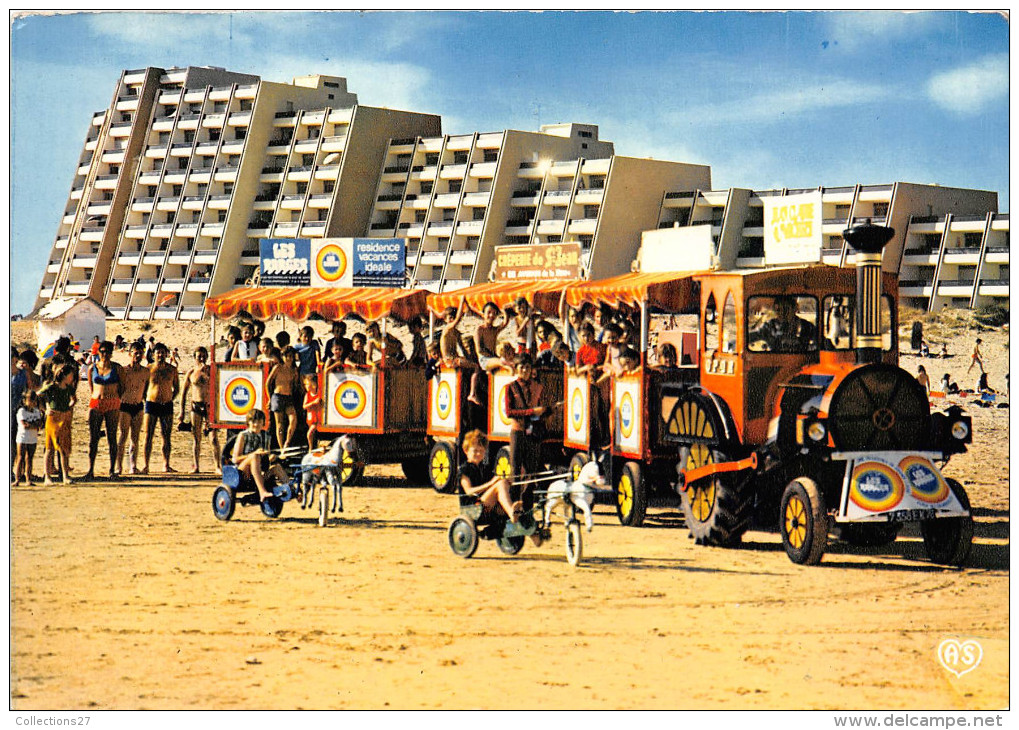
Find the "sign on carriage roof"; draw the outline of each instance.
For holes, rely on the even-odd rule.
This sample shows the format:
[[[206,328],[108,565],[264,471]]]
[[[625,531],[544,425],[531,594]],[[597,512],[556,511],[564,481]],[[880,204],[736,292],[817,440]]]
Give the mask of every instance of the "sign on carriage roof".
[[[403,287],[406,275],[406,241],[402,238],[379,239],[359,238],[331,238],[319,239],[297,238],[269,238],[260,240],[260,284],[264,286],[345,287],[372,286]]]
[[[495,281],[511,281],[527,279],[580,279],[580,263],[581,247],[580,243],[556,243],[554,244],[538,244],[510,245],[496,247],[494,274]]]

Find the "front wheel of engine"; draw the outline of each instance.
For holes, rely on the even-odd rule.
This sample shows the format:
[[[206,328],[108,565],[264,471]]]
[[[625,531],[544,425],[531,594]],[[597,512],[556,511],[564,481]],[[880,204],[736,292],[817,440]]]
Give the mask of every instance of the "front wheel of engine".
[[[824,499],[815,481],[805,477],[801,477],[789,482],[782,495],[780,513],[780,530],[785,551],[792,562],[803,565],[815,565],[819,563],[827,547],[829,522]]]

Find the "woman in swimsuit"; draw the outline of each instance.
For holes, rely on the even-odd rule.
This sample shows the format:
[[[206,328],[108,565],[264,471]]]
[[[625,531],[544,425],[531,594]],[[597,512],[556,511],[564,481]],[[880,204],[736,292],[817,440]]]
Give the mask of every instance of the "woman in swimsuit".
[[[181,397],[180,425],[185,422],[186,414],[190,409],[193,442],[193,468],[191,473],[198,474],[200,469],[200,451],[203,436],[210,435],[210,442],[212,449],[215,473],[221,474],[218,457],[220,450],[217,430],[207,428],[205,423],[209,420],[210,367],[208,363],[208,350],[201,345],[195,351],[196,364],[186,375]],[[189,391],[191,395],[190,408],[187,408]]]
[[[121,376],[121,366],[112,361],[113,347],[112,342],[104,341],[99,346],[98,357],[88,370],[90,396],[88,422],[90,438],[89,447],[89,468],[84,478],[88,480],[94,479],[94,466],[98,451],[98,445],[104,427],[107,437],[110,461],[110,478],[116,478],[117,433],[123,387]]]

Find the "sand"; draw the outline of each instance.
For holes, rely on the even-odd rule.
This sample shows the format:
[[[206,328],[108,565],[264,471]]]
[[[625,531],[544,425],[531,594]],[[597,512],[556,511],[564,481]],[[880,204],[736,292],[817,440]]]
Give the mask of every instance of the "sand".
[[[452,555],[445,528],[457,512],[456,499],[398,479],[398,466],[370,466],[366,485],[345,490],[345,511],[320,530],[313,515],[291,502],[274,522],[253,508],[239,508],[233,520],[220,523],[211,512],[214,476],[156,475],[113,483],[11,489],[11,702],[13,709],[562,709],[864,709],[989,710],[1008,706],[1009,567],[1008,410],[970,407],[976,437],[969,453],[953,459],[945,472],[967,486],[975,514],[975,545],[968,566],[959,571],[926,563],[917,530],[908,531],[889,548],[856,549],[833,542],[820,567],[799,567],[787,560],[775,531],[751,530],[737,551],[695,546],[671,505],[652,509],[645,528],[623,528],[608,507],[598,506],[593,533],[584,535],[585,562],[574,569],[565,560],[561,519],[553,526],[553,541],[510,558],[486,541],[470,561]],[[980,666],[958,678],[939,665],[936,646],[945,638],[975,639],[984,649]],[[1007,332],[982,331],[992,385],[1007,372]],[[156,337],[185,347],[208,342],[208,329],[155,324]],[[962,383],[973,334],[967,331],[952,348],[959,356],[947,361],[929,360],[939,374],[944,363]],[[175,432],[173,468],[188,469],[190,442]],[[76,422],[75,471],[84,471],[84,417]],[[902,365],[913,373],[918,360],[904,355]],[[113,324],[110,335],[139,325]]]

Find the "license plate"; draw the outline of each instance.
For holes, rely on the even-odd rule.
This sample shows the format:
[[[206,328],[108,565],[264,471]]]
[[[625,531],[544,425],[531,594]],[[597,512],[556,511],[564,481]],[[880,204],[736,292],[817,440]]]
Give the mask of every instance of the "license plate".
[[[910,509],[908,510],[903,510],[891,513],[887,516],[891,522],[908,522],[932,519],[936,517],[936,510],[932,509]]]

